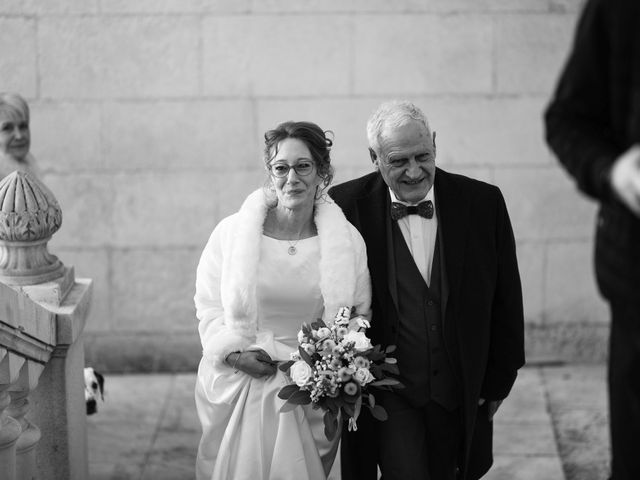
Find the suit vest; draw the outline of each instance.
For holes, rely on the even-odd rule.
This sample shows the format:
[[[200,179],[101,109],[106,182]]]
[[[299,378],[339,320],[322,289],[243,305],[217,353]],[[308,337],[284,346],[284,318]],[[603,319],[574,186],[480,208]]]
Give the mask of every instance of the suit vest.
[[[424,406],[430,399],[448,410],[453,410],[461,404],[460,393],[444,342],[441,303],[442,273],[439,235],[436,240],[430,283],[430,287],[426,284],[406,244],[403,236],[396,222],[392,222],[393,253],[395,264],[399,322],[395,353],[400,371],[400,379],[406,386],[397,392],[415,406]]]

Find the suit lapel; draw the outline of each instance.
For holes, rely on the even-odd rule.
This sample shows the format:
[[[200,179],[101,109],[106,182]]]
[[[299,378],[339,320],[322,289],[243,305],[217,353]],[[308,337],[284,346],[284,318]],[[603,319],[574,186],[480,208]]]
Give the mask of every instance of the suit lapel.
[[[375,293],[385,309],[388,292],[390,293],[394,303],[397,307],[397,297],[395,264],[392,260],[392,253],[388,249],[393,247],[390,241],[391,231],[391,221],[389,213],[389,201],[388,188],[379,174],[373,184],[368,194],[359,198],[357,203],[361,222],[361,232],[368,246],[370,273]]]
[[[457,292],[461,281],[464,262],[465,247],[469,205],[468,200],[464,192],[458,188],[455,182],[447,172],[437,169],[435,180],[435,192],[437,199],[440,244],[443,252],[442,277],[443,282],[442,289],[443,314],[445,314],[448,301],[451,293]]]

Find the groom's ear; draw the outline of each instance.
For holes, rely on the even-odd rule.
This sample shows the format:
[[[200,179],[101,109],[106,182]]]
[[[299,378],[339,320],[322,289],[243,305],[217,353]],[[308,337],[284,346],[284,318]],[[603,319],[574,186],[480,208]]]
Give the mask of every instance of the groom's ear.
[[[372,163],[376,164],[377,160],[377,155],[373,149],[369,147],[369,153]]]

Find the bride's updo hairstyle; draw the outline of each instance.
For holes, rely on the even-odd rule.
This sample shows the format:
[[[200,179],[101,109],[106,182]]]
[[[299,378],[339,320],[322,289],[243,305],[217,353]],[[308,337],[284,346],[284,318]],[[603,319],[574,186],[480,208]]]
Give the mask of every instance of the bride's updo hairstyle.
[[[316,171],[318,176],[323,179],[324,189],[330,184],[334,175],[334,170],[331,164],[330,153],[333,142],[331,138],[334,134],[330,131],[324,131],[315,123],[303,121],[299,122],[288,121],[280,124],[274,129],[266,132],[264,136],[265,137],[264,160],[266,168],[269,169],[269,165],[273,158],[277,155],[280,142],[288,138],[295,138],[305,143],[309,150],[316,165]]]

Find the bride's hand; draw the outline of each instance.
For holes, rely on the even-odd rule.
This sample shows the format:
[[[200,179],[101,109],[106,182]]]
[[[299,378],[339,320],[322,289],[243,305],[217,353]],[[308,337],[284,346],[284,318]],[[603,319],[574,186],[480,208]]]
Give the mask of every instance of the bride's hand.
[[[277,369],[277,365],[265,351],[260,349],[241,352],[235,352],[228,355],[226,360],[228,364],[238,370],[240,370],[255,378],[259,378],[271,376],[275,374]]]

